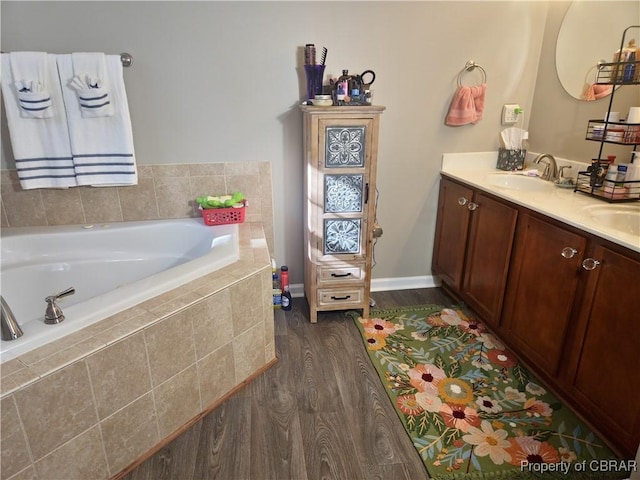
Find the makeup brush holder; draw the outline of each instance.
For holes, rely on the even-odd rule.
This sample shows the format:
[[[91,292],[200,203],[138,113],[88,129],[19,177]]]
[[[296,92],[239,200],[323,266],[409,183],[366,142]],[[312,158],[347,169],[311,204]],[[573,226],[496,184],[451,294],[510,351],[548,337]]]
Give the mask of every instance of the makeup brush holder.
[[[305,72],[306,78],[307,96],[307,100],[313,100],[316,94],[323,94],[323,84],[325,65],[304,65]]]

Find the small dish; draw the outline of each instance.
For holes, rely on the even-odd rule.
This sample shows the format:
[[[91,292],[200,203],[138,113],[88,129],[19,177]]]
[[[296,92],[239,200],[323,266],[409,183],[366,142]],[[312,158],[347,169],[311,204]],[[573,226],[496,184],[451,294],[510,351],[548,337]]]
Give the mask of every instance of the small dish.
[[[326,107],[331,106],[333,105],[333,101],[331,95],[316,95],[315,98],[314,98],[310,100],[314,106]]]
[[[556,181],[557,182],[554,182],[557,187],[562,188],[567,188],[567,189],[571,188],[575,188],[575,184],[572,179],[571,181],[566,181],[561,183]]]

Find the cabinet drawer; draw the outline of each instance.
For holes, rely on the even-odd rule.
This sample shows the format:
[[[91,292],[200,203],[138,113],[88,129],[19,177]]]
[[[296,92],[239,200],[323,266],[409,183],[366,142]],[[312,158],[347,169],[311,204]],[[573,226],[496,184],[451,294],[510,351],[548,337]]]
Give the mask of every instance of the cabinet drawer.
[[[347,283],[359,282],[365,280],[365,263],[360,264],[344,265],[318,266],[317,270],[318,280],[319,284],[338,283],[342,284]]]
[[[319,306],[324,307],[334,305],[345,305],[358,304],[362,303],[365,296],[364,293],[364,287],[357,288],[324,288],[318,289],[318,302]]]

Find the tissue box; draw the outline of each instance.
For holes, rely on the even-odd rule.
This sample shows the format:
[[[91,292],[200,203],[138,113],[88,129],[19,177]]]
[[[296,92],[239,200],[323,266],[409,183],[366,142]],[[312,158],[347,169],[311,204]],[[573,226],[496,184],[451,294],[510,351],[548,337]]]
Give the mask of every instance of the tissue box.
[[[520,149],[513,149],[499,148],[498,158],[496,166],[497,169],[508,171],[523,170],[524,165],[524,161],[526,154],[526,150]]]

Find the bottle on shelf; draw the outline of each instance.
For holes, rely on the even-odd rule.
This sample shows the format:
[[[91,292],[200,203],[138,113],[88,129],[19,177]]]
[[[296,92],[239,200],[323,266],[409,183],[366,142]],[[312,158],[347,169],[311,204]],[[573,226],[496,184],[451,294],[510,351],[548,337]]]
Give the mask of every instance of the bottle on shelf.
[[[341,76],[337,79],[336,84],[336,100],[341,104],[348,101],[349,89],[349,84],[350,76],[347,69],[344,69]]]
[[[281,305],[283,310],[291,310],[292,306],[292,300],[290,292],[289,279],[289,272],[287,266],[283,265],[281,268],[280,278],[281,290]]]

